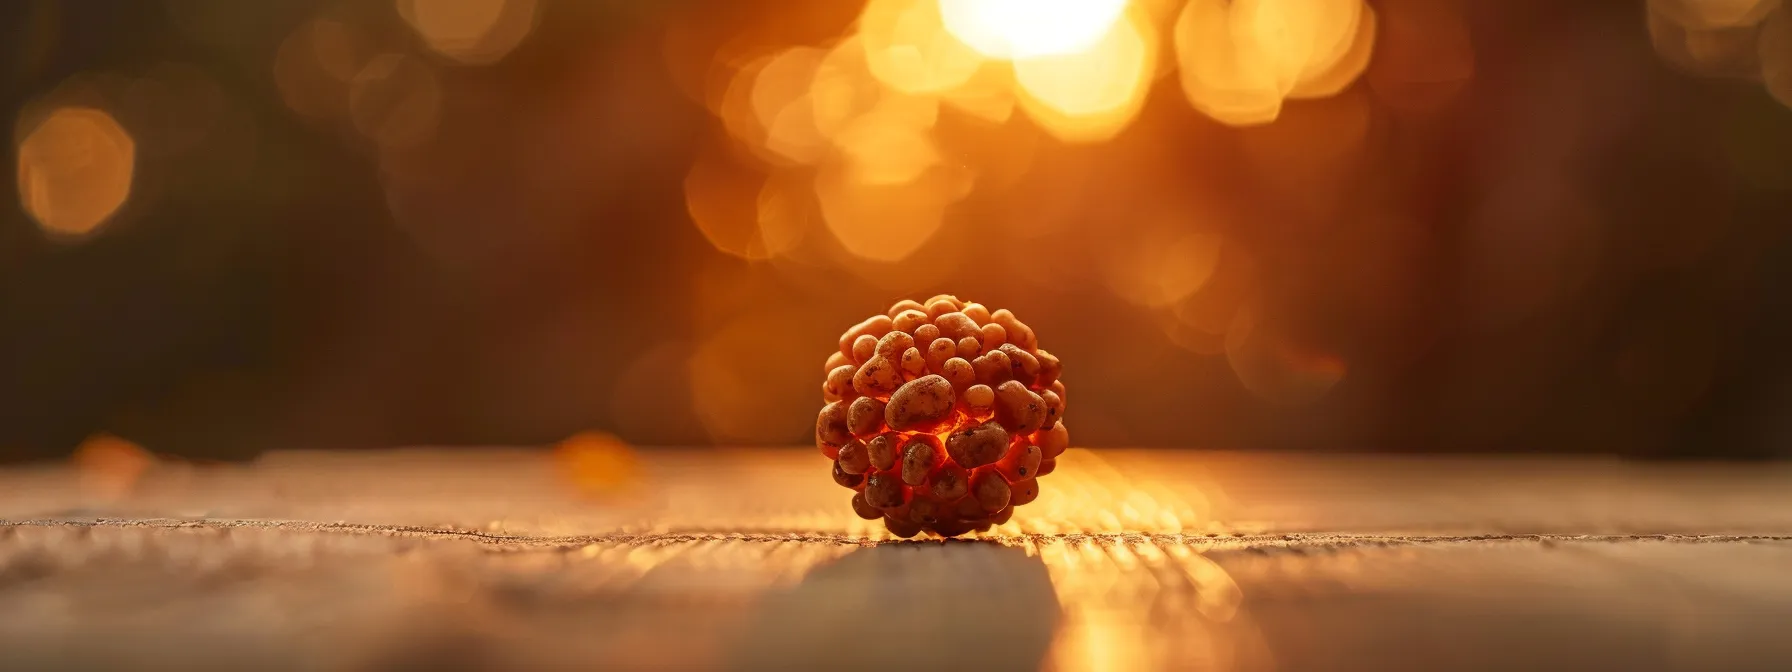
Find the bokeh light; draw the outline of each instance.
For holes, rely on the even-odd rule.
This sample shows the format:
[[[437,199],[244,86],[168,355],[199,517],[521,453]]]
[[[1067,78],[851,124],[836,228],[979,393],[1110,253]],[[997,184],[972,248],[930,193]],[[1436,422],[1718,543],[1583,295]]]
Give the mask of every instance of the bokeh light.
[[[967,80],[980,66],[982,58],[948,33],[940,18],[939,7],[933,0],[870,0],[859,20],[859,37],[871,72],[882,82],[894,90],[906,93],[933,93],[953,88]]]
[[[641,479],[639,459],[632,448],[618,437],[605,432],[588,431],[578,433],[556,444],[553,449],[554,456],[563,475],[579,493],[596,496],[606,496],[626,492]]]
[[[86,496],[104,499],[116,499],[130,495],[143,476],[156,462],[155,456],[134,442],[108,433],[100,433],[85,439],[74,451],[71,460],[77,471],[81,488]]]
[[[1128,18],[1110,23],[1110,29],[1081,51],[1057,55],[1044,55],[1017,60],[1014,64],[1015,79],[1024,94],[1022,100],[1028,113],[1050,133],[1067,142],[1089,142],[1109,139],[1129,124],[1143,105],[1155,68],[1156,43],[1153,28],[1141,19]]]
[[[922,172],[908,182],[872,182],[859,179],[855,172],[836,168],[822,171],[816,178],[815,188],[820,211],[828,229],[849,253],[863,259],[884,262],[900,261],[915,253],[944,223],[946,207],[963,197],[969,187],[969,178],[948,167],[940,166]]]
[[[785,50],[773,56],[756,70],[749,96],[749,103],[759,128],[764,130],[766,150],[789,161],[801,164],[810,164],[820,159],[826,150],[826,142],[815,122],[815,104],[809,96],[818,69],[826,53],[816,48],[798,47]]]
[[[801,231],[783,227],[760,228],[761,193],[766,183],[764,175],[742,166],[720,149],[712,149],[699,155],[687,174],[684,183],[687,212],[699,230],[714,248],[725,253],[747,259],[763,260],[786,250],[800,238]]]
[[[355,128],[366,138],[386,147],[408,147],[420,144],[432,137],[439,121],[443,99],[441,85],[434,71],[426,64],[414,57],[388,53],[372,57],[354,76],[349,91],[349,108]]]
[[[56,109],[26,132],[18,147],[17,181],[22,206],[45,232],[62,237],[81,237],[92,233],[123,206],[131,194],[136,168],[136,142],[111,114],[96,108],[71,106]]]
[[[1103,39],[1128,6],[1126,0],[936,0],[947,30],[961,42],[992,58],[1018,59],[1071,54],[1083,51]]]
[[[1174,43],[1182,89],[1195,109],[1221,122],[1233,125],[1252,125],[1272,122],[1279,114],[1284,94],[1274,63],[1251,43],[1240,39],[1233,27],[1233,4],[1228,0],[1189,0],[1178,17],[1174,30]]]
[[[397,11],[404,20],[431,49],[442,55],[467,64],[483,65],[497,62],[514,50],[530,33],[536,22],[536,0],[396,0]]]

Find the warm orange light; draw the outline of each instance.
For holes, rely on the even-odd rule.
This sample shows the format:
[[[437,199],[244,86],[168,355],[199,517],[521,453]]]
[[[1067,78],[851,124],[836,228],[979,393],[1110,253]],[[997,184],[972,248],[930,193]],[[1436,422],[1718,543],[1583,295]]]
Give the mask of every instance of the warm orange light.
[[[619,438],[605,432],[581,432],[564,440],[554,447],[554,456],[563,474],[577,489],[586,494],[605,495],[624,490],[639,479],[639,460],[632,449]]]
[[[453,59],[470,64],[489,64],[500,60],[518,46],[533,28],[536,14],[536,0],[395,0],[400,15],[434,51]]]
[[[1287,96],[1292,99],[1324,98],[1336,95],[1358,79],[1366,69],[1370,61],[1377,35],[1378,20],[1373,9],[1365,4],[1359,13],[1348,49],[1329,67],[1311,73],[1296,83]]]
[[[942,24],[938,6],[931,0],[870,0],[860,18],[859,33],[870,70],[880,81],[895,90],[907,93],[930,93],[949,89],[962,83],[976,71],[982,62],[982,57],[948,34]]]
[[[1079,53],[1100,42],[1120,18],[1128,5],[1126,0],[936,0],[947,30],[956,38],[985,56],[1004,59],[1019,59]]]
[[[51,113],[25,136],[18,149],[17,179],[21,203],[28,214],[48,233],[63,236],[82,236],[90,233],[115,214],[130,196],[134,177],[136,145],[129,133],[107,112],[89,107],[63,107]]]
[[[967,187],[963,177],[943,167],[937,167],[923,172],[910,181],[894,183],[873,183],[854,178],[852,170],[836,169],[823,170],[816,178],[815,189],[820,212],[829,230],[848,252],[863,259],[885,262],[899,261],[915,253],[942,225],[946,208],[962,197]]]
[[[1124,299],[1141,306],[1159,308],[1180,302],[1201,289],[1212,275],[1219,262],[1222,240],[1219,234],[1166,228],[1137,235],[1127,242],[1125,247],[1109,258],[1105,274],[1110,288]]]
[[[123,497],[129,493],[155,461],[155,457],[136,443],[110,434],[101,433],[88,438],[77,447],[71,459],[78,472],[82,488],[88,495],[109,498]]]
[[[932,122],[919,111],[899,99],[880,104],[851,121],[836,134],[834,139],[845,161],[849,178],[854,182],[867,185],[890,185],[911,182],[923,172],[940,161],[940,155],[928,131]],[[933,103],[926,100],[930,110]]]
[[[824,155],[827,145],[815,122],[815,106],[809,95],[818,69],[826,53],[817,48],[799,47],[778,52],[757,71],[749,94],[749,102],[759,126],[765,132],[764,147],[782,158],[800,164],[814,163]]]
[[[1232,29],[1235,40],[1245,48],[1259,52],[1273,70],[1278,88],[1286,94],[1298,85],[1332,69],[1349,50],[1353,43],[1362,10],[1362,0],[1234,0],[1231,7]]]
[[[763,176],[734,162],[720,151],[711,150],[699,156],[685,177],[684,188],[687,210],[693,222],[711,245],[721,252],[748,259],[763,260],[787,250],[800,239],[801,230],[781,226],[761,227],[761,193],[766,181]]]
[[[1250,42],[1236,39],[1233,27],[1233,4],[1227,0],[1189,0],[1176,22],[1174,36],[1180,79],[1185,94],[1193,107],[1216,120],[1233,125],[1249,125],[1269,123],[1279,115],[1285,91],[1274,62]]]
[[[1155,36],[1146,22],[1129,18],[1111,23],[1111,28],[1083,50],[1072,54],[1042,56],[1014,61],[1014,76],[1022,92],[1025,109],[1049,132],[1063,140],[1075,142],[1099,141],[1111,138],[1131,122],[1142,106],[1155,69]]]

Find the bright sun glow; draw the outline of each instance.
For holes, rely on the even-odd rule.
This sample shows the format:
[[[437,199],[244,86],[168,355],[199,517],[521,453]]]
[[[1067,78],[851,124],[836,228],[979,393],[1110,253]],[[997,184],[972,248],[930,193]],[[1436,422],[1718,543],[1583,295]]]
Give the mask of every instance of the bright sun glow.
[[[1127,0],[938,0],[945,26],[952,35],[984,55],[993,58],[1020,59],[1074,53],[1089,47],[1106,35],[1125,9]]]

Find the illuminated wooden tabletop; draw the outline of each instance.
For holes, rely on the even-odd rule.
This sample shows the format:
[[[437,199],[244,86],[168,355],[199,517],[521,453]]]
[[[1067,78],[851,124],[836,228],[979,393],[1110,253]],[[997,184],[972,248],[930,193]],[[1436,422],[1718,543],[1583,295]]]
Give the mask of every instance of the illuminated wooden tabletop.
[[[1421,668],[1790,669],[1792,656],[1792,465],[1641,464],[1599,459],[1408,458],[1073,450],[1013,521],[971,541],[899,541],[854,515],[813,450],[647,452],[623,489],[575,487],[559,463],[532,451],[275,454],[252,465],[203,468],[158,464],[121,485],[69,468],[0,471],[0,666],[9,669],[633,669],[1356,669]]]

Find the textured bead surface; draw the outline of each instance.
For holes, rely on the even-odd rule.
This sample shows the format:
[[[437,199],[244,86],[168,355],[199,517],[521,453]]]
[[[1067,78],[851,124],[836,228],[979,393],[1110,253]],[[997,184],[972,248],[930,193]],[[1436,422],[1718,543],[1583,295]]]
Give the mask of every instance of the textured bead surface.
[[[1059,358],[1039,348],[1035,332],[1011,312],[940,295],[921,301],[906,300],[846,330],[824,363],[823,404],[817,420],[817,438],[837,483],[856,490],[850,503],[860,518],[880,518],[894,535],[907,538],[923,532],[950,537],[1006,523],[1014,508],[1032,501],[1070,439],[1062,418],[1067,400]]]

